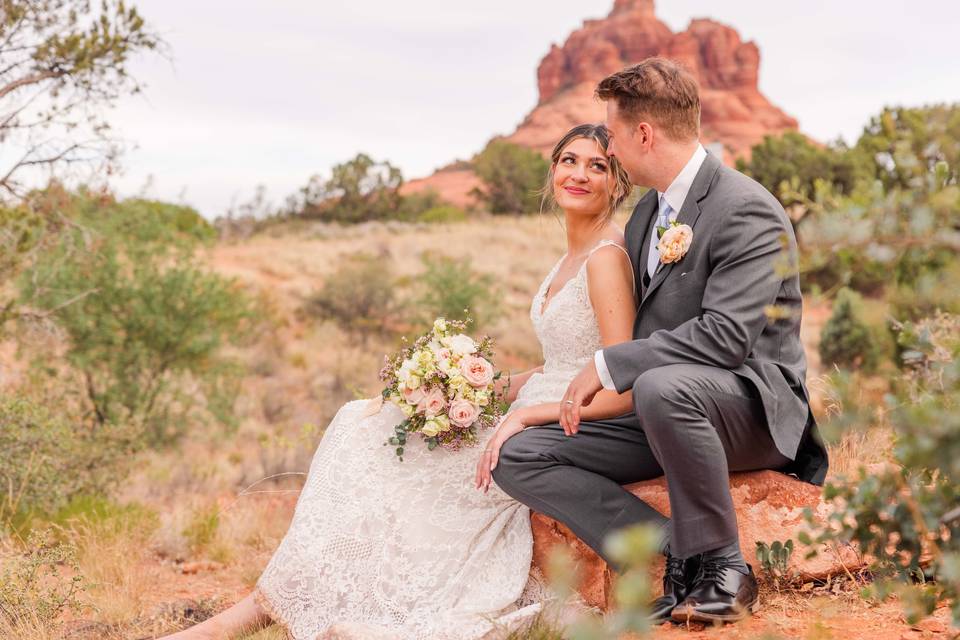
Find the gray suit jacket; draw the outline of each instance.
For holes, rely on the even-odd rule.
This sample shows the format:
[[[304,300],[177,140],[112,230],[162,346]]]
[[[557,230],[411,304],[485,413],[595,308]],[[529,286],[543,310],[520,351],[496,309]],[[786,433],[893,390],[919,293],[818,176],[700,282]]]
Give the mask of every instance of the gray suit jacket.
[[[806,361],[800,340],[801,296],[798,274],[778,274],[777,263],[784,259],[784,248],[794,257],[798,249],[793,229],[781,205],[766,189],[748,177],[723,165],[714,155],[707,155],[676,218],[693,229],[693,241],[686,255],[675,264],[659,264],[648,286],[641,286],[641,300],[633,333],[634,340],[604,349],[604,358],[619,393],[631,389],[638,376],[651,369],[677,363],[699,364],[728,369],[751,383],[759,393],[774,443],[782,454],[795,462],[788,471],[809,482],[822,483],[827,469],[827,457],[810,411],[805,383]],[[646,270],[650,235],[654,230],[659,197],[652,188],[638,203],[626,226],[626,242],[636,270],[636,283],[642,283]],[[770,304],[790,310],[789,317],[771,321],[765,312]]]

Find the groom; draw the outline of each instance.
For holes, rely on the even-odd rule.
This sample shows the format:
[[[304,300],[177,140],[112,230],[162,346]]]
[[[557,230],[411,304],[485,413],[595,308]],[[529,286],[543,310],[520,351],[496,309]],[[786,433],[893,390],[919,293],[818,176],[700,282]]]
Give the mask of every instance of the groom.
[[[797,246],[791,225],[778,201],[758,183],[721,163],[700,145],[700,99],[696,80],[677,63],[653,57],[601,80],[596,95],[606,103],[610,155],[618,158],[634,184],[650,188],[637,205],[624,231],[634,265],[640,303],[631,341],[605,348],[570,384],[562,404],[560,424],[525,430],[504,443],[493,477],[501,488],[514,498],[562,522],[608,561],[603,544],[611,532],[640,522],[660,527],[666,564],[663,595],[653,603],[652,621],[733,621],[749,615],[757,599],[756,580],[739,547],[738,528],[728,483],[729,471],[775,469],[821,485],[827,470],[827,457],[808,406],[805,357],[800,340],[801,296],[797,272],[780,268],[785,258],[796,258]],[[580,422],[579,412],[602,389],[632,393],[635,413],[605,422]],[[665,474],[673,519],[667,519],[620,485]]]

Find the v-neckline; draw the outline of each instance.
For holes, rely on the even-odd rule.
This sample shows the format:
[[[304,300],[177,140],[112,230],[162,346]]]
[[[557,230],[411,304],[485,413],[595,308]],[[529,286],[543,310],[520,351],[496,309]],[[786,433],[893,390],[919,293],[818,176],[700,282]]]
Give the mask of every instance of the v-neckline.
[[[564,259],[568,258],[568,253],[565,253],[560,259],[554,267],[550,276],[550,280],[543,294],[543,299],[540,305],[540,317],[542,318],[552,302],[579,274],[580,270],[586,262],[586,257],[574,274],[566,280],[560,288],[551,296],[549,294],[556,278],[557,273]]]

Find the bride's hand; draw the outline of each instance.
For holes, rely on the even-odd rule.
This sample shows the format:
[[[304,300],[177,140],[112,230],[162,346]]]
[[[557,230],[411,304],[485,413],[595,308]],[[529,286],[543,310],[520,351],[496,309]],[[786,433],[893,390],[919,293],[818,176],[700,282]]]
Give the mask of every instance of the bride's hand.
[[[482,453],[478,462],[475,483],[476,488],[486,494],[492,481],[492,471],[498,464],[500,449],[509,438],[523,430],[527,426],[520,411],[515,411],[506,415],[501,421],[492,437],[488,440],[486,448]]]

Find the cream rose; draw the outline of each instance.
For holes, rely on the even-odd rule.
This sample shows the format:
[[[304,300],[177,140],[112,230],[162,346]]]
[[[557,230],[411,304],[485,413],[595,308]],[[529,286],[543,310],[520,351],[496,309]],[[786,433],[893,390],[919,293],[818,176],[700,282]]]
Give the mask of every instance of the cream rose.
[[[428,416],[436,416],[444,411],[446,407],[446,400],[442,390],[438,387],[432,387],[418,403],[417,409]]]
[[[449,420],[454,424],[465,429],[474,423],[480,415],[480,408],[465,399],[458,399],[451,404],[448,412]]]
[[[693,235],[692,229],[689,225],[681,224],[667,229],[661,237],[657,245],[657,249],[659,253],[661,262],[667,264],[679,261],[686,253],[691,246]]]
[[[429,437],[435,436],[439,434],[450,430],[450,423],[448,417],[445,415],[439,415],[425,421],[424,427],[421,429],[421,433]]]
[[[475,387],[486,387],[493,379],[494,373],[492,364],[484,358],[477,356],[465,356],[460,364],[460,369],[462,374],[469,384]]]
[[[445,344],[455,353],[463,355],[473,354],[476,350],[476,345],[471,337],[461,334],[445,339]]]

